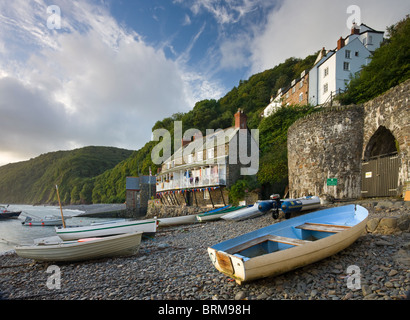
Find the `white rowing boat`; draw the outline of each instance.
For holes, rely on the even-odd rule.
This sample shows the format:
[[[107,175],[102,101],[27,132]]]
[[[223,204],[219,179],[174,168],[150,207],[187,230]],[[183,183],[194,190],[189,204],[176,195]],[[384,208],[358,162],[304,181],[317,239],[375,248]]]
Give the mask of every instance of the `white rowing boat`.
[[[261,215],[265,212],[260,211],[259,208],[259,201],[254,204],[246,207],[227,214],[222,216],[221,218],[225,220],[234,221],[239,221],[256,217],[257,216]]]
[[[235,279],[238,284],[260,278],[277,275],[315,262],[332,255],[344,249],[353,243],[364,231],[368,217],[368,210],[358,205],[345,206],[327,209],[310,213],[286,220],[223,242],[208,248],[208,253],[214,266],[223,273]]]
[[[220,219],[223,216],[234,211],[239,210],[245,207],[246,206],[237,206],[239,207],[233,206],[235,207],[229,207],[222,210],[217,211],[213,212],[208,212],[200,214],[199,214],[196,216],[197,220],[201,222],[212,221]]]
[[[156,232],[158,223],[157,219],[149,219],[145,220],[118,220],[98,223],[94,223],[90,225],[84,226],[77,226],[57,227],[55,229],[57,234],[61,239],[65,241],[70,240],[75,240],[83,238],[109,236],[127,233],[137,232],[152,233]]]
[[[20,246],[15,247],[15,251],[20,257],[32,259],[36,261],[80,261],[124,255],[129,255],[137,253],[141,242],[142,231],[135,233],[131,233],[99,238],[90,238],[73,241],[63,241],[54,237],[44,239],[41,241],[37,241],[34,245]]]
[[[197,222],[196,215],[187,215],[183,216],[171,217],[164,218],[160,218],[158,219],[159,227],[166,227],[178,225],[189,224],[195,223]]]

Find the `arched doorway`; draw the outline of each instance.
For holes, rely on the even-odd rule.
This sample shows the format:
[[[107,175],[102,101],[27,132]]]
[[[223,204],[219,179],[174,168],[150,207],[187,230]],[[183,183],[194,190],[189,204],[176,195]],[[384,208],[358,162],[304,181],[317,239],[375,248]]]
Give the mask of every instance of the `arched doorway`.
[[[380,126],[373,135],[370,139],[365,150],[364,156],[364,160],[367,160],[371,158],[380,156],[389,155],[397,153],[396,140],[394,136],[390,130],[383,126]]]
[[[390,130],[383,126],[380,126],[369,140],[364,153],[364,159],[362,163],[362,196],[365,197],[390,196],[396,196],[398,193],[398,178],[400,162],[398,154],[397,142],[394,136]]]

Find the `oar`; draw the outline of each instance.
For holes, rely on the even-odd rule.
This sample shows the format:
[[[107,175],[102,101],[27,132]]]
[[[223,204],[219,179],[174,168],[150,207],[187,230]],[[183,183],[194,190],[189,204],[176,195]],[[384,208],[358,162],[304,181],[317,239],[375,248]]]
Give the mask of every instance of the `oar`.
[[[63,228],[66,228],[65,222],[63,214],[63,212],[62,208],[59,194],[58,190],[58,186],[56,184],[56,189],[59,203],[61,215],[62,218]]]

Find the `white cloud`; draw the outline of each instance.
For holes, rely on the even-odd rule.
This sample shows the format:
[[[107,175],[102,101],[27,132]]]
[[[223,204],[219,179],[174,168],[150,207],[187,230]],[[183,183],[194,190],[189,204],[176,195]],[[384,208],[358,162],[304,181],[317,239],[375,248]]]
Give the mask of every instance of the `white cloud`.
[[[213,15],[217,22],[220,24],[236,23],[247,14],[255,10],[259,6],[264,6],[270,1],[262,0],[228,0],[224,1],[216,0],[194,0],[192,1],[187,1],[191,3],[190,4],[191,11],[196,15],[202,12],[203,10]]]
[[[247,34],[242,34],[241,36],[235,39],[229,39],[220,44],[220,50],[221,56],[220,65],[220,69],[233,69],[242,68],[249,65],[249,44],[250,38]]]
[[[273,67],[290,57],[298,57],[303,58],[319,50],[323,47],[327,49],[334,49],[338,38],[349,34],[350,30],[346,27],[346,21],[350,15],[345,11],[353,3],[349,0],[330,1],[326,0],[313,0],[309,1],[301,0],[283,0],[281,5],[273,9],[269,15],[266,26],[255,35],[253,42],[250,46],[252,53],[251,61],[252,65],[251,74]],[[377,1],[361,0],[356,0],[354,4],[360,6],[362,18],[361,22],[379,31],[385,31],[386,27],[397,22],[410,12],[410,3],[406,0]]]
[[[39,0],[32,7],[17,2],[13,7],[0,7],[1,15],[9,17],[6,21],[0,20],[0,43],[4,42],[14,46],[8,53],[0,52],[0,70],[2,70],[0,82],[0,117],[1,125],[9,130],[0,139],[0,165],[7,163],[14,157],[14,162],[46,152],[88,145],[106,145],[137,149],[149,141],[151,128],[156,121],[177,112],[190,110],[195,102],[219,91],[199,74],[185,69],[182,62],[168,60],[161,49],[156,49],[148,45],[133,31],[126,30],[117,24],[104,7],[94,6],[86,2],[57,1],[63,15],[61,30],[50,30],[46,28],[46,5]],[[28,44],[30,48],[30,54],[23,54]],[[11,38],[12,33],[20,35],[15,39]],[[11,56],[20,51],[15,59]]]

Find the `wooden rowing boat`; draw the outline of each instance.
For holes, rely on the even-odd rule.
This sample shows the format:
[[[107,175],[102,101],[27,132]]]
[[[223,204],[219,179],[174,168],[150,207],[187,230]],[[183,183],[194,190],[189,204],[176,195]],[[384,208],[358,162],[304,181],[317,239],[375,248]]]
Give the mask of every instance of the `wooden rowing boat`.
[[[141,242],[142,231],[141,232],[131,233],[99,238],[93,238],[81,239],[74,241],[63,241],[54,237],[50,240],[46,239],[39,241],[33,245],[21,246],[15,247],[15,251],[20,257],[32,259],[36,261],[51,261],[55,262],[64,261],[82,261],[122,255],[129,255],[137,253]]]
[[[57,227],[55,229],[57,235],[64,241],[81,239],[82,238],[98,237],[109,236],[127,233],[138,232],[140,231],[146,233],[156,233],[158,223],[157,219],[147,219],[145,220],[118,220],[105,222],[95,223],[85,226],[77,226]]]
[[[368,217],[368,210],[358,205],[345,206],[327,209],[306,214],[251,232],[208,248],[208,253],[214,266],[223,273],[235,279],[239,284],[260,278],[278,275],[309,264],[330,256],[344,249],[353,243],[364,231]]]

